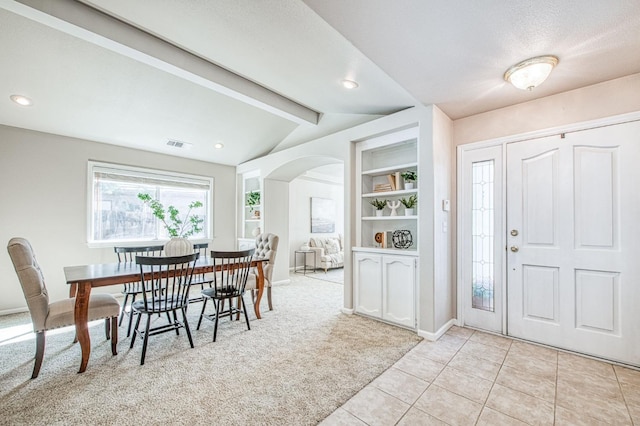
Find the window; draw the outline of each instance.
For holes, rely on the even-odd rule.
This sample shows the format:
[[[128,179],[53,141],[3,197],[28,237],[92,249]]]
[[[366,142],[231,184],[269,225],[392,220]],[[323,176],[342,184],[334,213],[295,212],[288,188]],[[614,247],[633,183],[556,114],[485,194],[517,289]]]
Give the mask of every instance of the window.
[[[495,283],[494,274],[494,196],[493,192],[494,184],[494,160],[475,162],[472,166],[472,183],[473,189],[472,212],[472,277],[473,287],[472,308],[494,312],[494,287]]]
[[[170,239],[161,221],[155,218],[150,210],[138,197],[138,193],[147,193],[162,203],[166,208],[171,205],[178,209],[182,218],[186,215],[190,202],[199,201],[205,206],[194,213],[204,218],[203,231],[190,237],[194,239],[210,239],[212,223],[211,214],[213,179],[200,176],[189,175],[96,162],[89,162],[89,221],[88,240],[90,244],[152,241]]]

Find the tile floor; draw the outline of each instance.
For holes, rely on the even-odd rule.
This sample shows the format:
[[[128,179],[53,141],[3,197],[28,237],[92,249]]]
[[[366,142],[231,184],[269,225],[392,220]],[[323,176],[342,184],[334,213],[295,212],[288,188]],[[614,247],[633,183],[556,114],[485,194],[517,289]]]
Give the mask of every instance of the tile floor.
[[[547,348],[464,328],[453,327],[436,342],[423,341],[385,372],[320,423],[324,426],[343,425],[492,425],[640,425],[640,371],[634,370]]]

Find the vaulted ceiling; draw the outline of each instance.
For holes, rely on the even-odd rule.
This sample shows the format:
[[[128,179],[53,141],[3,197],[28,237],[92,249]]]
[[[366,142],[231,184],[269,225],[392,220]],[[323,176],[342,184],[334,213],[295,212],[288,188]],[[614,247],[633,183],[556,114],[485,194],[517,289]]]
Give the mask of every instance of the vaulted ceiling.
[[[0,0],[0,44],[3,65],[0,69],[0,124],[233,165],[419,104],[437,104],[452,120],[640,72],[640,1],[565,0],[454,2],[443,0],[260,0],[82,0]],[[502,79],[503,72],[513,63],[542,54],[554,54],[561,59],[548,81],[531,92],[517,90]],[[35,104],[19,108],[8,99],[13,93],[29,96]],[[343,79],[357,80],[359,87],[348,91],[341,84]],[[167,146],[168,139],[187,143],[183,149]]]

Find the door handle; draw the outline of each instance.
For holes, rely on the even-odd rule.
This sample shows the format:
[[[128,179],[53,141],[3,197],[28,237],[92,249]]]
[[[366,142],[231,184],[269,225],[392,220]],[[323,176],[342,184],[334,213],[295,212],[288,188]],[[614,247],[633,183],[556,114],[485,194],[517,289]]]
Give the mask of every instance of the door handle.
[[[514,253],[518,252],[519,250],[520,249],[516,246],[511,246],[510,250]]]

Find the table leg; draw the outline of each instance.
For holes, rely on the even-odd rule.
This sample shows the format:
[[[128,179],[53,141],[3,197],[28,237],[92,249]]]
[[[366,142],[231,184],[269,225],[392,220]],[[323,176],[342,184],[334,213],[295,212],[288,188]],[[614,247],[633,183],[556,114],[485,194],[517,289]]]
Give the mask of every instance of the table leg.
[[[91,289],[91,283],[84,283],[80,284],[77,284],[77,289],[74,313],[74,317],[76,328],[76,336],[80,344],[82,356],[79,373],[83,373],[86,369],[88,362],[91,348],[90,339],[88,328],[88,314],[89,300]]]
[[[260,310],[260,303],[264,290],[264,274],[262,264],[262,262],[258,262],[256,269],[258,273],[257,280],[257,295],[256,299],[254,303],[254,309],[257,319],[261,319]]]

